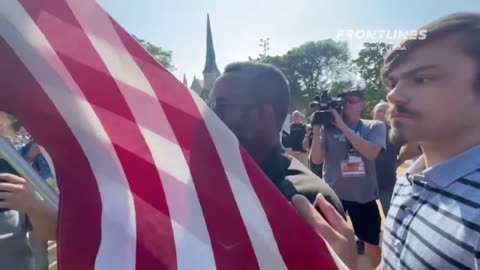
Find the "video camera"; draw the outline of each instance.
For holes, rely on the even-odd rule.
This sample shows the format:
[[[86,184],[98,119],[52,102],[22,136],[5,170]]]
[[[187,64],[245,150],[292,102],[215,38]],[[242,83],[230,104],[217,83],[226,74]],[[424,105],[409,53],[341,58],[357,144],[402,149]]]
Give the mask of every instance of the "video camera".
[[[329,125],[333,123],[335,119],[333,115],[330,110],[330,108],[336,109],[339,114],[342,114],[344,105],[344,99],[341,97],[332,97],[331,93],[327,90],[323,90],[320,95],[315,96],[313,101],[309,103],[310,109],[315,110],[312,119],[311,124],[312,126],[317,125]]]

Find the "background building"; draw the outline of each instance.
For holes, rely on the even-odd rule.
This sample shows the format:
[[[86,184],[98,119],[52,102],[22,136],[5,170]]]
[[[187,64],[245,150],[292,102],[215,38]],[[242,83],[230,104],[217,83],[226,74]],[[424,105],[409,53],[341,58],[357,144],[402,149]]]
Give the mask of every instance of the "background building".
[[[206,52],[206,56],[205,65],[203,71],[203,80],[199,79],[194,76],[190,89],[197,93],[201,97],[205,100],[209,95],[215,81],[219,76],[220,72],[217,66],[216,61],[213,39],[210,22],[209,16],[207,13],[207,19]],[[188,85],[186,78],[184,76],[184,84]]]

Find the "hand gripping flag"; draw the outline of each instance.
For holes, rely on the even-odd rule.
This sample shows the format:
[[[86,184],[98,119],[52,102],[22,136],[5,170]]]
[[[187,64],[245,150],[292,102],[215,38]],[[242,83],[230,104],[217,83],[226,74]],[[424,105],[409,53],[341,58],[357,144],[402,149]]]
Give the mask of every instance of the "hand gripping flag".
[[[293,269],[338,269],[344,266],[329,249],[323,240],[300,217],[242,148],[234,136],[194,93],[190,92],[141,47],[127,32],[92,0],[0,0],[0,109],[16,115],[38,142],[48,150],[55,164],[60,190],[58,268],[67,270],[200,269],[261,269],[270,270]]]

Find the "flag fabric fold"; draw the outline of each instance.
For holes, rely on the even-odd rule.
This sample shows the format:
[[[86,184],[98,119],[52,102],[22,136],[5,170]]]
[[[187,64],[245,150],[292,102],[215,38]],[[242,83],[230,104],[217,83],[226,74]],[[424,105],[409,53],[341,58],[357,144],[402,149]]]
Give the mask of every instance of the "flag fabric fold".
[[[58,269],[116,269],[120,270],[143,269],[341,269],[345,266],[324,242],[300,217],[239,144],[236,138],[195,93],[190,91],[161,65],[93,0],[7,0],[0,3],[0,109],[17,116],[38,142],[47,149],[54,162],[60,190]]]

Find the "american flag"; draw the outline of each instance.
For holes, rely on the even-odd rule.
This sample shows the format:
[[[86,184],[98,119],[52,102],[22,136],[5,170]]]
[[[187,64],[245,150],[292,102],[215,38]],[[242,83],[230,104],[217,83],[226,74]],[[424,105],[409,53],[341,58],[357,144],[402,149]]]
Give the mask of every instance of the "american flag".
[[[38,142],[46,148],[54,160],[60,190],[58,268],[71,270],[194,269],[338,269],[344,267],[325,242],[303,220],[242,148],[235,137],[195,94],[189,91],[151,56],[114,20],[94,0],[0,0],[0,108],[17,116]]]

